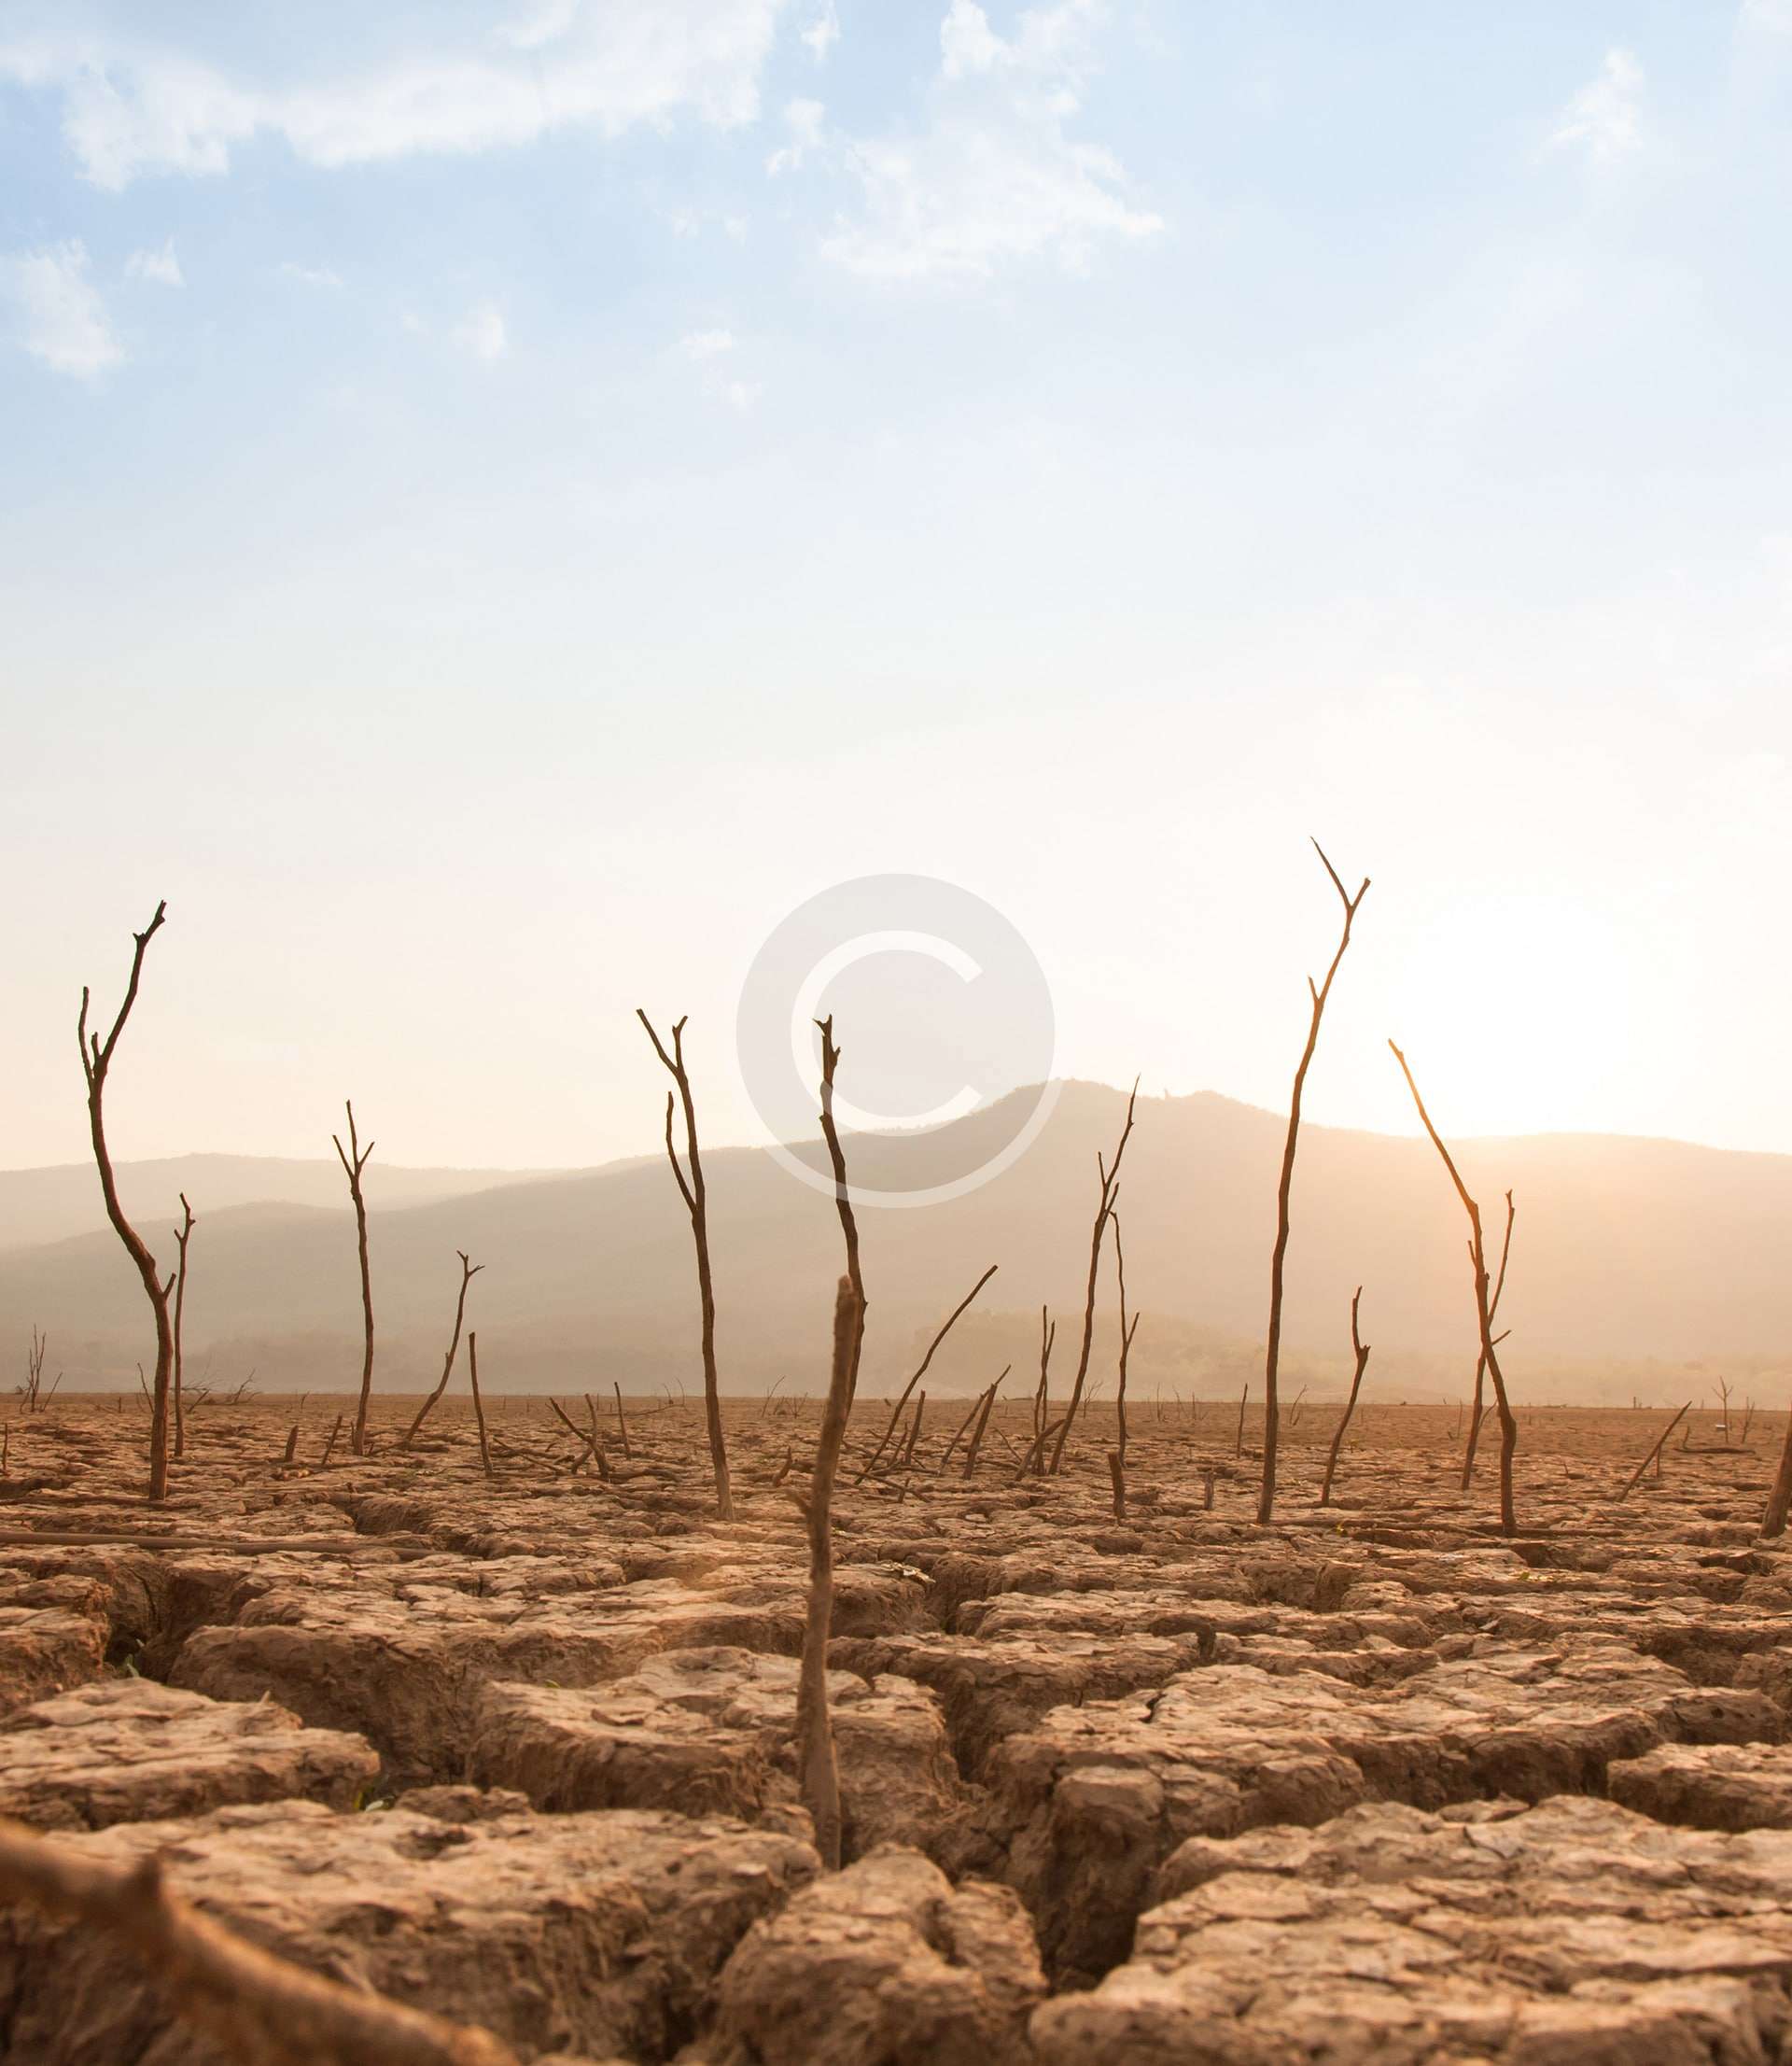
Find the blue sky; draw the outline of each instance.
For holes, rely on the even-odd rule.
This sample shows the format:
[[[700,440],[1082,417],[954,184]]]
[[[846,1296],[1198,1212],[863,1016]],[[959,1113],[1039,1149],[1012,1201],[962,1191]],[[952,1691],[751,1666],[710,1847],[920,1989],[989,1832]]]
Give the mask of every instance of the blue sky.
[[[828,881],[888,868],[943,875],[991,899],[1034,944],[1055,990],[1063,1068],[1280,1102],[1336,918],[1305,836],[1375,881],[1309,1109],[1348,1124],[1409,1124],[1381,1038],[1396,1033],[1458,1129],[1614,1128],[1792,1150],[1792,1099],[1781,1065],[1792,598],[1787,241],[1792,0],[1478,7],[687,0],[281,7],[0,0],[0,680],[8,704],[4,841],[19,905],[3,1004],[22,1042],[7,1162],[74,1159],[82,1150],[65,1021],[83,980],[105,995],[157,895],[172,905],[116,1124],[124,1149],[315,1151],[347,1089],[404,1161],[584,1162],[653,1145],[658,1090],[631,1008],[690,1009],[718,1137],[754,1131],[727,1049],[734,998],[756,942]]]

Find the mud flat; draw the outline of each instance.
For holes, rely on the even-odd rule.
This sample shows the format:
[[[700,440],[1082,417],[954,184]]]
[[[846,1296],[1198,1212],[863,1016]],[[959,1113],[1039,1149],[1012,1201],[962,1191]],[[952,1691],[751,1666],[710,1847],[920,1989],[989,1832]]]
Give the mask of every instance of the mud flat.
[[[542,1401],[492,1401],[490,1479],[466,1407],[444,1406],[411,1452],[399,1446],[412,1402],[381,1401],[371,1456],[323,1455],[339,1401],[208,1403],[161,1508],[144,1504],[140,1405],[76,1398],[12,1421],[0,1499],[0,1810],[101,1862],[155,1857],[189,1902],[302,1966],[495,2033],[522,2059],[703,2066],[1355,2062],[1767,2062],[1792,2045],[1792,1558],[1755,1532],[1782,1423],[1763,1416],[1744,1454],[1672,1447],[1625,1503],[1616,1497],[1667,1415],[1651,1412],[1528,1414],[1519,1461],[1521,1534],[1499,1537],[1490,1473],[1465,1497],[1445,1411],[1365,1410],[1326,1509],[1313,1503],[1333,1410],[1315,1411],[1285,1452],[1278,1525],[1258,1528],[1249,1436],[1135,1409],[1123,1512],[1115,1514],[1099,1409],[1057,1480],[1019,1475],[1025,1410],[997,1414],[973,1479],[936,1466],[949,1425],[889,1474],[854,1483],[884,1415],[861,1412],[838,1499],[831,1693],[846,1812],[846,1870],[823,1875],[798,1795],[792,1719],[807,1556],[796,1504],[817,1424],[814,1401],[738,1402],[728,1412],[737,1518],[713,1518],[697,1411],[631,1400],[628,1451],[611,1430],[602,1479]],[[0,1908],[0,2036],[19,2066],[222,2059],[179,2028],[155,1977],[89,1929]]]

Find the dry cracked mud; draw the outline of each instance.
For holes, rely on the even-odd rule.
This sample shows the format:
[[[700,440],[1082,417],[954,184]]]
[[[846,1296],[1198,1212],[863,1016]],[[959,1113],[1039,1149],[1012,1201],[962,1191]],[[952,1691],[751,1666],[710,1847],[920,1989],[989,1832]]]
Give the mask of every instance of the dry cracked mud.
[[[612,1426],[601,1480],[541,1400],[492,1400],[489,1480],[465,1404],[445,1403],[412,1451],[399,1444],[413,1401],[380,1400],[371,1455],[322,1455],[340,1400],[214,1402],[197,1412],[165,1506],[144,1504],[139,1402],[62,1398],[12,1423],[0,1497],[0,1810],[98,1859],[160,1858],[180,1893],[299,1963],[495,2032],[525,2059],[691,2066],[1163,2066],[1177,2062],[1591,2066],[1628,2059],[1749,2066],[1792,2056],[1792,1553],[1757,1538],[1779,1416],[1739,1455],[1673,1447],[1625,1503],[1616,1495],[1666,1415],[1560,1411],[1524,1416],[1519,1537],[1497,1534],[1491,1472],[1465,1497],[1446,1412],[1365,1406],[1341,1459],[1335,1504],[1314,1504],[1332,1410],[1291,1431],[1276,1525],[1255,1525],[1253,1457],[1178,1412],[1134,1411],[1125,1513],[1114,1514],[1101,1408],[1056,1480],[1018,1475],[1028,1409],[999,1412],[973,1479],[928,1435],[910,1465],[854,1484],[884,1412],[865,1401],[837,1497],[830,1687],[846,1816],[846,1869],[823,1874],[798,1795],[793,1722],[806,1563],[800,1508],[817,1403],[738,1401],[728,1410],[737,1519],[715,1520],[696,1408],[630,1400],[627,1451]],[[23,2066],[215,2065],[148,1975],[91,1932],[0,1908],[0,2055]]]

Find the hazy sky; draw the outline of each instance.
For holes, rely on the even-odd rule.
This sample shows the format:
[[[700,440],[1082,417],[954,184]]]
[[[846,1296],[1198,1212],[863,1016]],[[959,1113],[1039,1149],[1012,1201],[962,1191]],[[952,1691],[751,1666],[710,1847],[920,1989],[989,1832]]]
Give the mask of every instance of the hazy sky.
[[[735,999],[759,942],[816,891],[871,871],[938,875],[991,902],[1033,946],[1056,1000],[1060,1071],[1281,1103],[1338,916],[1306,835],[1372,888],[1309,1089],[1316,1119],[1408,1128],[1392,1032],[1450,1131],[1611,1128],[1792,1151],[1787,921],[1792,728],[1792,0],[1441,0],[1426,5],[988,0],[424,0],[390,7],[0,0],[0,840],[10,887],[0,1000],[9,1166],[85,1153],[72,1019],[84,979],[109,1007],[155,899],[171,905],[112,1092],[118,1151],[323,1152],[346,1092],[395,1161],[567,1165],[655,1145],[664,1080],[631,1014],[683,1012],[709,1136],[754,1137],[733,1052]]]

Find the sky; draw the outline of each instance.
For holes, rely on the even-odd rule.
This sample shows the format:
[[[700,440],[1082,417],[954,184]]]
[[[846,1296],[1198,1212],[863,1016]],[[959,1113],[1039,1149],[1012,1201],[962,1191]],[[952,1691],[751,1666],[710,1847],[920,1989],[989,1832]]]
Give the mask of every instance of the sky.
[[[1057,1073],[1281,1105],[1341,914],[1309,836],[1365,897],[1308,1089],[1314,1121],[1411,1131],[1393,1034],[1447,1132],[1613,1130],[1792,1153],[1787,901],[1792,653],[1792,0],[1508,0],[1508,5],[1089,0],[433,0],[388,7],[0,0],[0,846],[11,885],[0,977],[7,1167],[78,1160],[87,1149],[73,1026],[82,983],[115,1005],[137,927],[168,900],[108,1097],[115,1152],[325,1154],[345,1095],[395,1162],[575,1166],[657,1147],[665,1079],[633,1014],[680,1015],[707,1139],[763,1137],[735,1047],[735,1005],[760,947],[807,900],[867,875],[931,876],[992,907],[1038,958]],[[850,982],[841,993],[842,1084],[896,1035]],[[949,1050],[956,990],[931,963],[908,992]]]

